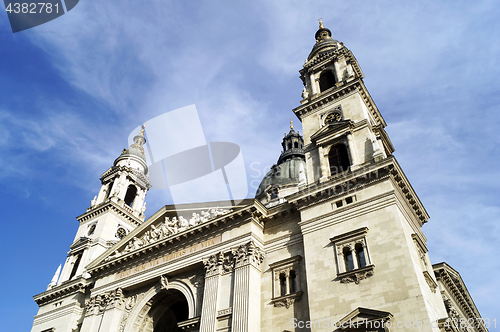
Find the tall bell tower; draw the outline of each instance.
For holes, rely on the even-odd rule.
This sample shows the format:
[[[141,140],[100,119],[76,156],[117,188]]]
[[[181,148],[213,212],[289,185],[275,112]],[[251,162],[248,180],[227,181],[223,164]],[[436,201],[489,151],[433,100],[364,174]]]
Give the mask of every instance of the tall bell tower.
[[[309,183],[317,181],[325,181],[330,177],[350,170],[353,171],[362,166],[385,158],[394,152],[393,146],[384,129],[386,123],[369,94],[363,82],[363,73],[354,55],[342,43],[332,39],[330,30],[324,27],[320,20],[319,30],[315,34],[316,42],[300,72],[304,87],[302,94],[301,106],[293,110],[303,124],[306,149],[307,176]]]
[[[144,219],[145,205],[145,196],[151,186],[148,177],[148,170],[143,146],[146,142],[143,125],[141,132],[134,137],[134,142],[129,149],[124,149],[119,157],[115,160],[113,165],[101,177],[101,189],[91,202],[91,205],[86,212],[77,218],[80,223],[78,230],[61,273],[58,284],[82,275],[86,272],[84,267],[140,224]]]
[[[79,320],[73,317],[79,317],[83,311],[86,292],[91,282],[90,276],[85,269],[86,266],[142,223],[145,218],[144,212],[146,208],[145,197],[151,186],[148,177],[148,170],[143,146],[146,142],[143,125],[141,132],[134,137],[134,142],[128,149],[124,149],[121,154],[101,177],[101,187],[99,193],[95,196],[86,212],[78,217],[79,227],[62,269],[58,268],[46,291],[35,296],[35,300],[40,307],[34,323],[33,331],[37,331],[38,326],[47,319],[43,317],[52,317],[55,326],[66,329],[68,322],[75,322],[71,329],[77,330]]]

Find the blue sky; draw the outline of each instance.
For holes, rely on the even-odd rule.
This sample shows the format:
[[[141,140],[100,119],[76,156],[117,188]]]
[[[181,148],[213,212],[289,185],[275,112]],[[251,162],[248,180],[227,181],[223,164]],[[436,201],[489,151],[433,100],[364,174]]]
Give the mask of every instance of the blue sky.
[[[11,32],[6,13],[0,12],[0,188],[3,231],[0,242],[3,270],[1,278],[3,300],[0,304],[0,314],[5,332],[30,330],[37,307],[31,297],[45,290],[59,264],[63,263],[78,226],[75,217],[85,212],[100,187],[99,178],[126,145],[129,132],[144,121],[168,111],[196,103],[207,141],[234,142],[241,147],[249,178],[256,187],[263,175],[279,156],[281,138],[293,116],[296,128],[301,129],[291,110],[299,104],[302,87],[298,72],[312,47],[319,16],[337,39],[353,51],[365,75],[365,83],[388,125],[386,129],[396,149],[395,155],[430,215],[430,222],[423,227],[433,263],[445,261],[460,272],[483,317],[500,318],[497,300],[500,296],[500,260],[497,252],[500,243],[499,164],[500,95],[498,78],[500,73],[500,6],[497,1],[257,1],[236,2],[210,1],[106,1],[82,0],[71,12],[49,23],[15,34]],[[151,191],[147,197],[149,216],[168,201],[163,193]]]

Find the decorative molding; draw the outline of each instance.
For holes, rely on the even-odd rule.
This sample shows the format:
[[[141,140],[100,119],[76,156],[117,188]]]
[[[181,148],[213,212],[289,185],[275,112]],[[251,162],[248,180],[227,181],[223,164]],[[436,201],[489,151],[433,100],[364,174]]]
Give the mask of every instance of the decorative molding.
[[[431,291],[435,293],[438,286],[437,284],[431,276],[429,272],[427,271],[423,271],[423,276],[424,274],[425,279],[431,290]]]
[[[303,293],[302,291],[300,291],[280,297],[274,299],[269,303],[274,305],[274,307],[286,307],[288,310],[290,306],[295,303],[300,301],[302,297]]]
[[[264,253],[260,248],[256,247],[252,240],[246,244],[241,245],[237,248],[232,250],[232,254],[234,258],[235,264],[235,268],[244,267],[242,266],[251,265],[260,270],[260,266],[264,258]]]
[[[233,310],[233,308],[231,307],[221,310],[220,309],[217,313],[217,317],[226,316],[232,314]]]
[[[369,265],[362,268],[356,269],[351,271],[340,273],[336,276],[339,278],[341,283],[351,283],[353,282],[358,285],[361,280],[366,279],[374,274],[374,265]]]
[[[122,288],[116,288],[118,289],[102,294],[96,295],[92,297],[86,302],[85,307],[87,312],[92,312],[96,315],[105,311],[106,310],[117,307],[121,307],[125,302],[125,299]]]
[[[199,330],[201,317],[195,317],[182,322],[177,323],[178,329],[181,329],[179,330],[189,332],[192,331],[197,331]]]
[[[40,294],[34,296],[35,302],[40,306],[68,295],[76,293],[80,293],[84,294],[85,290],[89,283],[87,280],[82,277],[77,279],[64,282]]]

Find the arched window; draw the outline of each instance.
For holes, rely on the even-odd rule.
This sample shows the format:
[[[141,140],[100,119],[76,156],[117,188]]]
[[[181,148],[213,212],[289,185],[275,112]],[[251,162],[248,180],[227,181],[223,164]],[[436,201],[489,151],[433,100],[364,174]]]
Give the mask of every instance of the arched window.
[[[319,82],[320,84],[320,92],[326,91],[334,86],[336,82],[335,81],[335,77],[332,71],[326,71],[326,72],[321,73]]]
[[[133,185],[129,185],[129,188],[128,186],[127,191],[124,199],[125,203],[126,204],[131,207],[133,203],[137,193],[137,188]]]
[[[294,270],[291,270],[289,273],[289,281],[290,293],[292,294],[296,292],[297,290],[297,281],[296,274]]]
[[[280,296],[285,296],[286,294],[286,278],[285,273],[280,273],[280,278],[279,276],[280,282]]]
[[[292,144],[290,143],[288,143],[287,148],[288,150],[292,148]]]
[[[349,247],[344,247],[343,252],[345,267],[346,272],[351,271],[355,268],[354,267],[352,253]]]
[[[294,143],[294,148],[298,149],[299,147],[299,143],[297,142]]]
[[[331,148],[328,155],[330,167],[330,172],[332,176],[343,172],[348,169],[350,164],[348,156],[347,149],[344,144],[337,144]]]
[[[358,263],[358,267],[361,268],[366,266],[366,261],[364,251],[362,246],[359,242],[355,247],[357,263]]]
[[[70,274],[69,279],[70,280],[75,276],[79,265],[81,260],[82,254],[79,254],[77,257],[75,262],[74,262],[72,270]]]
[[[112,182],[110,182],[106,190],[106,195],[104,201],[105,201],[111,196],[111,192],[114,182],[113,180]]]

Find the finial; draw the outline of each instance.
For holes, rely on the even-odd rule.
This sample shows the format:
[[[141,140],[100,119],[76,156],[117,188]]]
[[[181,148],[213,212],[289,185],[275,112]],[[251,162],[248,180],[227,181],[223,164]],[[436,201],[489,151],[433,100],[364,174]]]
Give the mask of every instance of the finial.
[[[324,24],[323,26],[322,18],[320,18],[318,19],[319,23],[319,27],[320,29],[324,29]]]
[[[290,129],[293,130],[294,128],[293,123],[291,118],[290,123]]]
[[[146,121],[145,123],[144,121],[144,125],[143,123],[141,131],[142,136],[144,136],[145,128]]]

